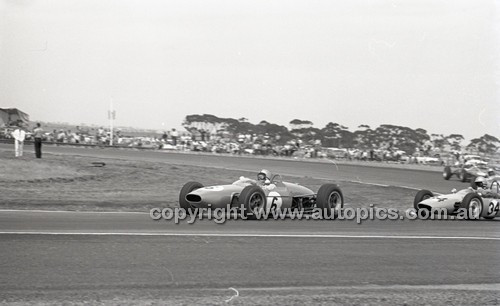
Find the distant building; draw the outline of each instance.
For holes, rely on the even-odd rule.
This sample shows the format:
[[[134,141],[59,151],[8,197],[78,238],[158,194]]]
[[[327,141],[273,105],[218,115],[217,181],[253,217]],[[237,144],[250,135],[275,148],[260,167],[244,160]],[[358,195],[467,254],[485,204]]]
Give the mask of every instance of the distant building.
[[[311,128],[313,127],[313,123],[311,121],[305,120],[295,119],[291,121],[290,121],[289,125],[290,129],[290,131],[297,130],[299,130]]]
[[[184,128],[189,131],[197,130],[198,131],[204,131],[212,135],[213,135],[220,131],[225,131],[228,125],[227,123],[223,122],[216,122],[196,121],[195,121],[183,124]]]
[[[27,124],[29,123],[29,116],[28,114],[23,112],[16,108],[0,108],[0,127],[8,126],[17,125],[20,123]]]

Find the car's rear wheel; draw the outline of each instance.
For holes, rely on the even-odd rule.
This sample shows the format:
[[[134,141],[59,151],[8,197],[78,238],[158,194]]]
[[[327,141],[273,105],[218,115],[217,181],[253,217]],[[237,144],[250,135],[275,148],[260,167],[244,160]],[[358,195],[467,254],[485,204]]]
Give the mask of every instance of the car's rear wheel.
[[[243,189],[238,198],[239,200],[239,205],[244,207],[243,211],[245,218],[255,219],[257,215],[260,215],[266,211],[266,196],[263,190],[258,186],[250,185],[252,186],[247,186]]]
[[[443,173],[443,177],[445,180],[449,180],[452,175],[452,172],[450,166],[446,166],[444,169]]]
[[[500,193],[500,185],[499,181],[494,180],[490,185],[490,187],[489,187],[492,192]]]
[[[186,196],[193,191],[200,188],[204,187],[201,183],[193,181],[186,183],[182,188],[179,195],[179,203],[180,207],[186,210],[191,210],[192,208],[191,204],[186,200]]]
[[[318,190],[316,202],[317,208],[321,209],[326,217],[332,216],[338,209],[342,209],[344,205],[344,201],[342,192],[338,185],[334,184],[324,184]]]
[[[421,190],[419,191],[418,191],[414,199],[414,207],[418,212],[418,205],[421,201],[425,200],[434,196],[432,192],[428,190]]]
[[[464,170],[462,170],[461,173],[460,179],[462,182],[466,182],[468,180],[468,176],[466,171]]]
[[[476,193],[470,193],[466,195],[462,201],[460,208],[464,209],[466,210],[465,215],[466,219],[478,220],[481,216],[483,205],[483,203],[481,197]]]

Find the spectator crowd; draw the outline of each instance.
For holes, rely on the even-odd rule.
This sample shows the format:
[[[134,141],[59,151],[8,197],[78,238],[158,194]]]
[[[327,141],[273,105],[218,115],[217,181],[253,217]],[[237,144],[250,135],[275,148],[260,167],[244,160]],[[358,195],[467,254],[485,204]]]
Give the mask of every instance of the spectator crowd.
[[[299,138],[284,142],[280,141],[280,135],[258,134],[238,134],[233,136],[223,132],[214,134],[204,130],[194,130],[190,132],[179,132],[175,128],[160,134],[155,133],[149,136],[136,136],[126,135],[118,128],[112,135],[109,129],[102,127],[83,127],[77,126],[73,129],[54,129],[44,134],[43,141],[47,143],[60,144],[90,145],[103,146],[109,145],[113,136],[113,146],[164,150],[187,151],[216,153],[294,157],[305,158],[324,158],[350,160],[388,162],[443,165],[451,159],[458,160],[461,155],[456,152],[452,153],[434,152],[429,148],[418,148],[412,155],[396,148],[333,148],[323,147],[320,140],[303,141]],[[2,134],[3,138],[12,138],[11,132],[7,129]],[[32,134],[29,130],[26,134],[26,140],[33,140]]]

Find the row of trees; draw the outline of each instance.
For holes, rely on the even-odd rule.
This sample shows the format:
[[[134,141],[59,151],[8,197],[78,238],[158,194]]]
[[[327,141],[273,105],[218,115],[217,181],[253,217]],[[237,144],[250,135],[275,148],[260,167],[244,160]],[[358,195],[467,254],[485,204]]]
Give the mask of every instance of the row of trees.
[[[399,149],[411,154],[418,149],[437,149],[443,151],[460,151],[465,150],[478,153],[495,154],[500,148],[500,140],[493,136],[486,134],[478,138],[472,139],[467,145],[463,136],[459,134],[444,135],[440,134],[428,134],[426,130],[421,128],[413,129],[408,127],[385,124],[373,129],[369,125],[362,124],[353,132],[343,125],[331,122],[321,129],[314,128],[312,121],[296,119],[290,121],[290,129],[284,126],[271,123],[264,120],[257,124],[252,124],[245,118],[234,119],[230,118],[220,118],[213,115],[206,114],[202,115],[187,115],[182,125],[189,131],[196,130],[204,130],[213,134],[222,133],[227,133],[231,135],[244,134],[253,134],[262,135],[266,134],[276,139],[277,134],[281,144],[291,140],[299,138],[306,142],[320,139],[324,147],[336,147],[370,149]]]

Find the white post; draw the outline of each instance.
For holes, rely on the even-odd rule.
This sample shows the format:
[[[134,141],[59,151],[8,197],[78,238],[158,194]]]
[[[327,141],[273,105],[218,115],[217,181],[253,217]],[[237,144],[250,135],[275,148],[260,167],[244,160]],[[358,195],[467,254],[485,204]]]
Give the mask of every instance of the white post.
[[[113,121],[115,118],[115,112],[113,109],[113,100],[111,97],[110,105],[110,109],[108,113],[108,117],[110,121],[110,144],[112,147],[113,143],[113,137],[114,139],[113,130]]]

